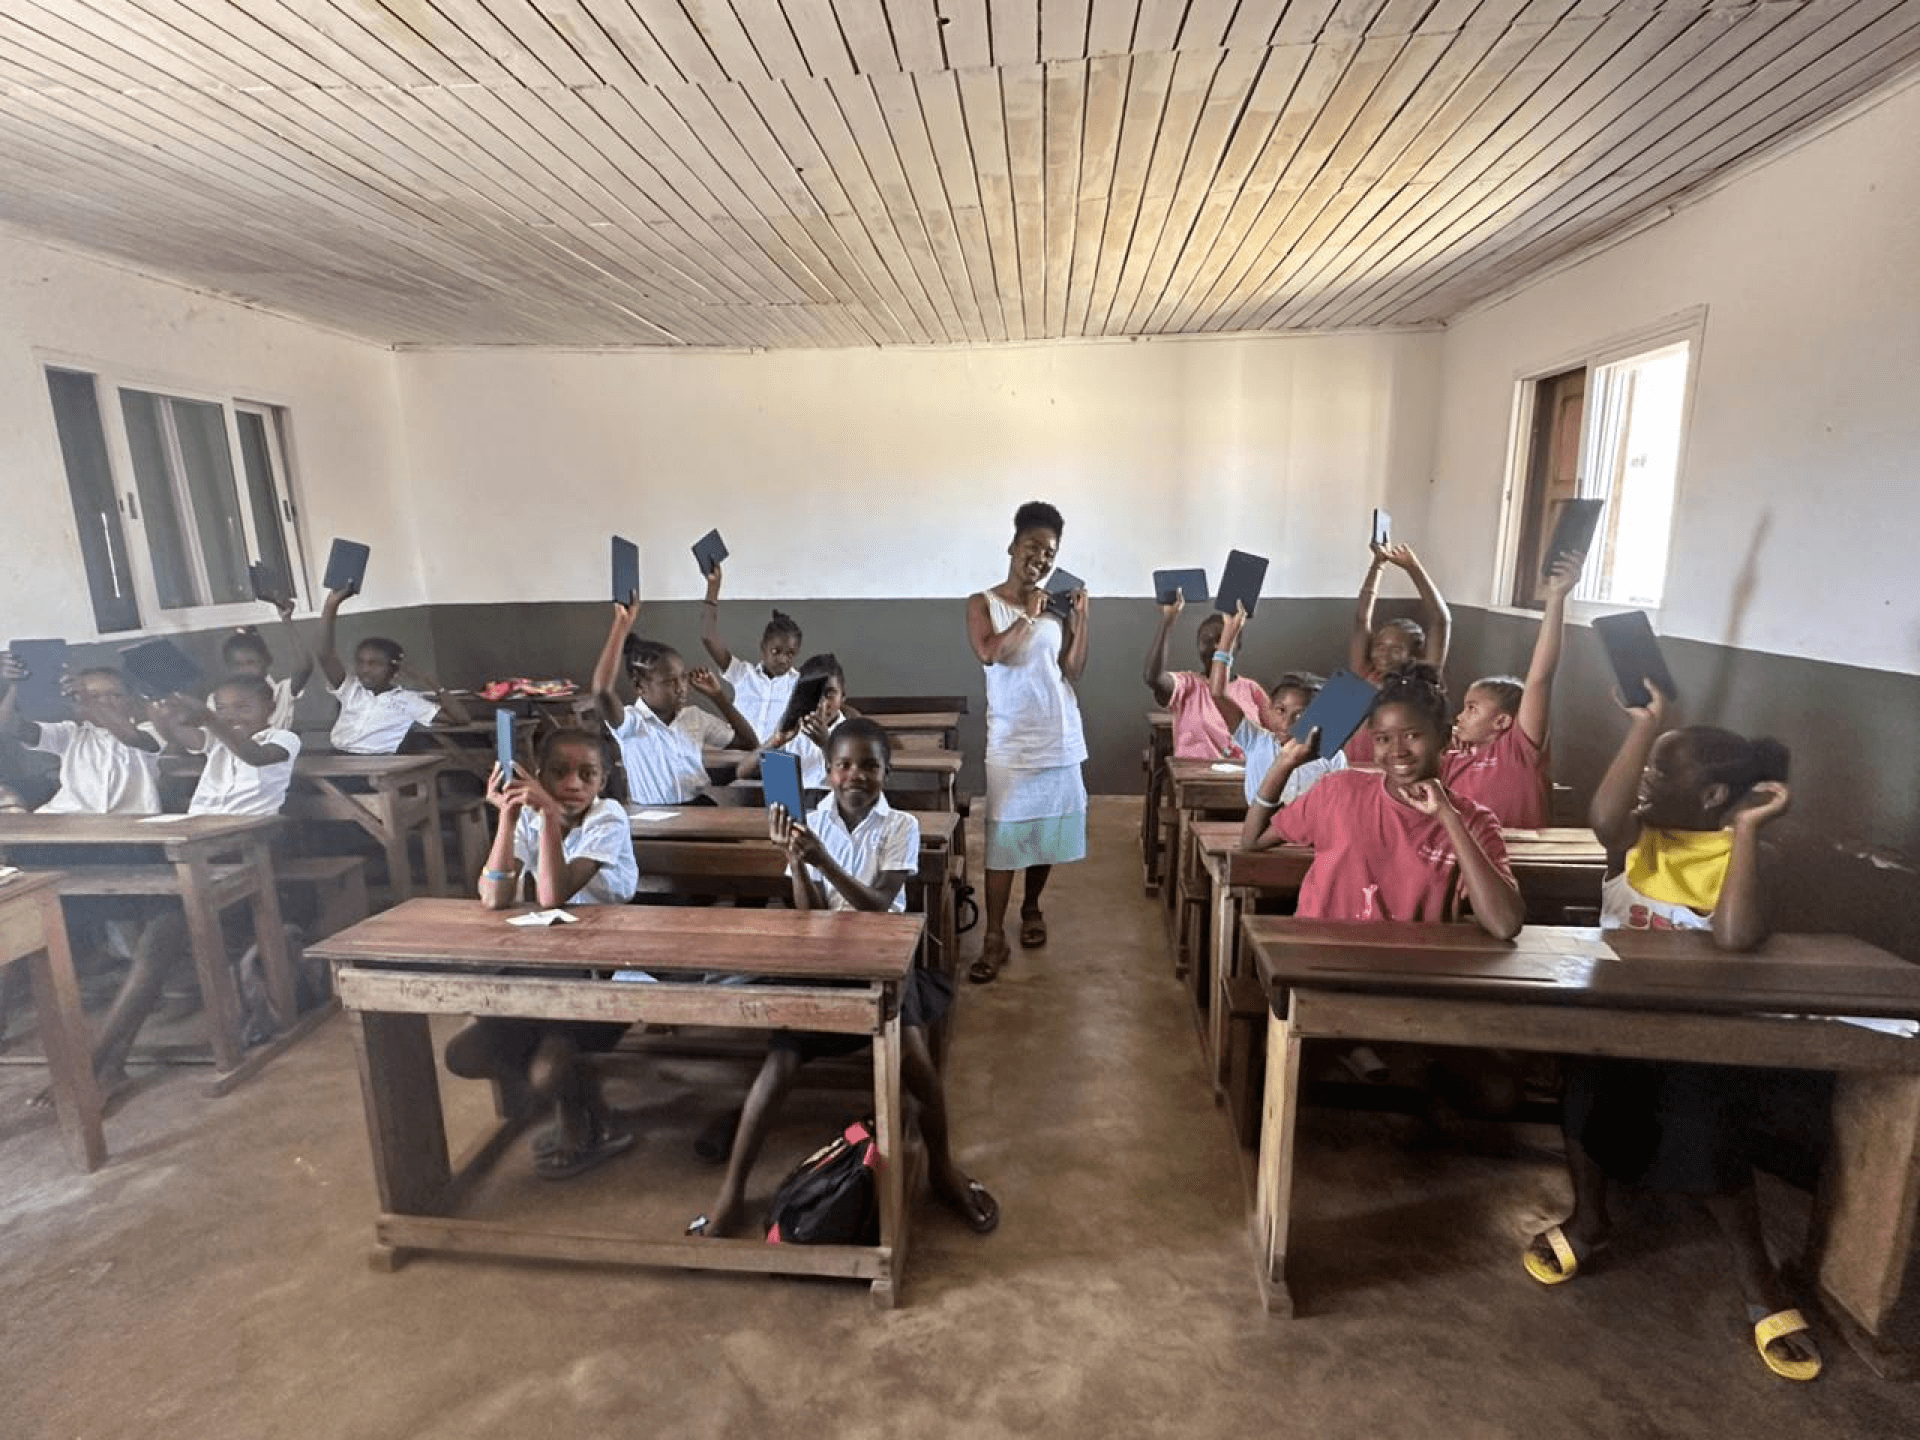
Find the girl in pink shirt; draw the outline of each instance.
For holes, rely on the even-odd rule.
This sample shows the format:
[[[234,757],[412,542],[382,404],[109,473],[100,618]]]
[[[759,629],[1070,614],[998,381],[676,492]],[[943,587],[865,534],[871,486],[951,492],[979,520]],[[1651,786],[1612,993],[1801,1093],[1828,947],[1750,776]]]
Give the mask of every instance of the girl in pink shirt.
[[[1208,670],[1217,655],[1237,656],[1238,640],[1223,641],[1226,617],[1217,610],[1201,620],[1197,633],[1199,672],[1167,670],[1167,650],[1171,629],[1184,607],[1184,596],[1176,592],[1174,601],[1161,607],[1162,619],[1144,664],[1142,677],[1159,704],[1171,712],[1174,759],[1244,759],[1242,750],[1232,739],[1233,726],[1223,716],[1208,682]],[[1227,682],[1242,711],[1257,716],[1265,705],[1265,691],[1253,680],[1238,679]]]
[[[1441,776],[1449,791],[1490,808],[1504,828],[1539,829],[1548,825],[1550,778],[1547,746],[1552,684],[1561,654],[1567,596],[1578,579],[1585,556],[1584,552],[1560,554],[1549,568],[1544,584],[1545,606],[1526,680],[1511,676],[1490,676],[1472,683],[1452,727],[1452,746],[1443,757]]]
[[[1524,909],[1494,815],[1473,801],[1455,801],[1438,777],[1448,725],[1447,698],[1432,667],[1417,665],[1386,676],[1366,725],[1381,769],[1330,773],[1297,801],[1281,806],[1278,798],[1292,772],[1317,752],[1318,732],[1285,742],[1243,824],[1242,845],[1253,850],[1287,843],[1312,845],[1316,854],[1301,889],[1296,914],[1304,919],[1437,922],[1453,918],[1457,893],[1464,894],[1476,921],[1496,938],[1509,939],[1523,926]]]

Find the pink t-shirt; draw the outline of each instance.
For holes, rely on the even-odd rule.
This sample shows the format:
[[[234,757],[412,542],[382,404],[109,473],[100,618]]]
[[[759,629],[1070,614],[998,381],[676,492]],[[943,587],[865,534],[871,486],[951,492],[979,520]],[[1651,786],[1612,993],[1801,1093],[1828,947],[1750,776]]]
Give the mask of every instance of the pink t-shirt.
[[[1173,674],[1174,690],[1167,706],[1172,718],[1174,759],[1244,759],[1243,751],[1232,739],[1205,677],[1193,672],[1180,671]],[[1258,724],[1265,695],[1257,682],[1239,677],[1228,682],[1228,695],[1254,723]]]
[[[1326,775],[1299,800],[1277,811],[1270,831],[1284,842],[1311,845],[1316,853],[1300,890],[1296,912],[1300,919],[1439,922],[1448,919],[1448,903],[1458,876],[1458,855],[1441,822],[1388,795],[1382,772],[1345,770]],[[1456,798],[1456,806],[1469,831],[1498,870],[1511,879],[1505,846],[1494,813],[1474,802]]]
[[[1471,799],[1493,811],[1502,828],[1539,829],[1549,824],[1549,777],[1545,748],[1535,745],[1516,721],[1492,740],[1475,747],[1450,749],[1442,758],[1441,778],[1454,797]]]

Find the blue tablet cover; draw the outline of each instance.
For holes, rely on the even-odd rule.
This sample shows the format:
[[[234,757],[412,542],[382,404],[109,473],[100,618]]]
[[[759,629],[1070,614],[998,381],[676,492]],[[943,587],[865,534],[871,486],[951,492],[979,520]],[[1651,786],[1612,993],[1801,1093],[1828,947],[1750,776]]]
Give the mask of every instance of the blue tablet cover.
[[[1356,674],[1343,669],[1330,676],[1317,696],[1293,724],[1293,737],[1304,739],[1316,726],[1321,732],[1316,756],[1328,758],[1343,748],[1365,721],[1377,694],[1377,688]]]
[[[1153,572],[1153,583],[1156,603],[1165,605],[1173,603],[1177,589],[1184,603],[1201,603],[1210,599],[1205,570],[1200,568],[1157,570]]]
[[[1391,543],[1391,519],[1390,512],[1376,507],[1372,513],[1372,527],[1371,538],[1374,545],[1385,546]]]
[[[1243,606],[1248,616],[1255,614],[1268,565],[1268,559],[1233,549],[1227,559],[1214,605],[1216,610],[1229,615],[1234,614],[1237,606]]]
[[[1677,688],[1646,614],[1638,610],[1593,618],[1592,629],[1600,638],[1611,665],[1622,697],[1629,706],[1646,706],[1651,700],[1643,680],[1651,680],[1671,701],[1678,698]]]
[[[68,645],[64,639],[14,640],[8,649],[28,674],[15,684],[16,712],[20,718],[36,722],[49,722],[65,719],[69,711],[61,688],[68,655]]]
[[[710,576],[715,565],[724,561],[730,553],[718,531],[714,528],[693,545],[692,549],[702,577]]]
[[[776,804],[784,806],[792,820],[804,822],[807,813],[803,797],[799,757],[783,751],[766,751],[761,756],[761,772],[765,801],[769,808]]]
[[[361,543],[337,538],[332,543],[322,587],[329,592],[346,589],[357,593],[362,587],[371,547]]]
[[[612,598],[615,604],[626,605],[633,604],[638,597],[640,569],[640,559],[637,545],[616,534],[611,539],[611,572]]]
[[[120,650],[123,667],[150,696],[161,697],[178,693],[197,697],[203,693],[204,678],[200,669],[172,641],[162,638],[148,641]]]
[[[1075,592],[1085,587],[1085,582],[1065,569],[1056,567],[1046,581],[1043,588],[1049,593],[1048,609],[1064,617],[1070,612],[1072,597]]]
[[[1542,559],[1542,577],[1549,572],[1555,560],[1563,554],[1586,554],[1590,549],[1605,502],[1600,499],[1576,499],[1562,502],[1557,511],[1554,528]]]
[[[273,567],[263,562],[256,562],[249,565],[248,570],[252,593],[256,599],[276,604],[283,599],[291,599],[292,589]]]
[[[496,758],[502,773],[503,783],[512,779],[514,775],[515,745],[515,718],[512,710],[502,707],[495,711],[496,735]]]

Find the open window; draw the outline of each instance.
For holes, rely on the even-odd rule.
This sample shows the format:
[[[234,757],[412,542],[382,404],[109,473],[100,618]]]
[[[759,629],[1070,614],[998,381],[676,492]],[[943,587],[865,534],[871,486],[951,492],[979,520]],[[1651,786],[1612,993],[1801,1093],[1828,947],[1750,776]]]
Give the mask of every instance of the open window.
[[[1523,608],[1540,608],[1539,583],[1558,503],[1577,497],[1605,502],[1583,577],[1571,598],[1602,606],[1657,609],[1663,600],[1695,369],[1705,315],[1696,315],[1598,351],[1588,359],[1520,379],[1517,386],[1508,495],[1507,538],[1499,599]]]
[[[142,629],[163,617],[193,626],[258,613],[248,566],[263,563],[300,601],[306,580],[288,474],[285,410],[258,403],[164,392],[67,367],[47,366],[47,379],[98,630],[103,634]]]

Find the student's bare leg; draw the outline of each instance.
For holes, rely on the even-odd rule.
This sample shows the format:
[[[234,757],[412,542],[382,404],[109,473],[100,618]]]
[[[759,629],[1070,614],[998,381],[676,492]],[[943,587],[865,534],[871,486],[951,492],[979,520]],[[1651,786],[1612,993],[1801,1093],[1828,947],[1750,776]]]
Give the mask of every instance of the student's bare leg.
[[[803,1059],[796,1050],[777,1045],[770,1049],[744,1103],[722,1184],[699,1232],[709,1238],[724,1236],[737,1224],[744,1199],[745,1185],[761,1149],[773,1117],[792,1086]]]
[[[574,1036],[556,1027],[542,1036],[528,1068],[528,1083],[534,1094],[553,1103],[561,1151],[577,1155],[601,1146],[615,1136],[598,1071],[584,1057]]]
[[[1756,1186],[1750,1182],[1732,1194],[1705,1197],[1704,1204],[1718,1226],[1733,1256],[1735,1279],[1752,1320],[1793,1307],[1766,1249]],[[1769,1349],[1788,1361],[1818,1360],[1819,1353],[1805,1333],[1775,1339]]]
[[[171,910],[153,918],[142,930],[127,974],[106,1015],[93,1053],[94,1070],[103,1100],[109,1100],[128,1084],[124,1063],[142,1025],[157,1007],[165,981],[186,962],[188,950],[184,915]]]
[[[1607,1205],[1607,1178],[1600,1166],[1573,1135],[1565,1134],[1566,1155],[1574,1202],[1572,1213],[1560,1224],[1560,1228],[1579,1260],[1583,1260],[1607,1241],[1611,1228]],[[1556,1270],[1560,1265],[1544,1232],[1531,1243],[1530,1252]]]
[[[977,1230],[990,1230],[998,1221],[998,1205],[989,1194],[958,1166],[952,1155],[943,1081],[933,1060],[924,1026],[902,1027],[901,1083],[917,1104],[920,1132],[927,1146],[930,1184],[936,1196]]]

